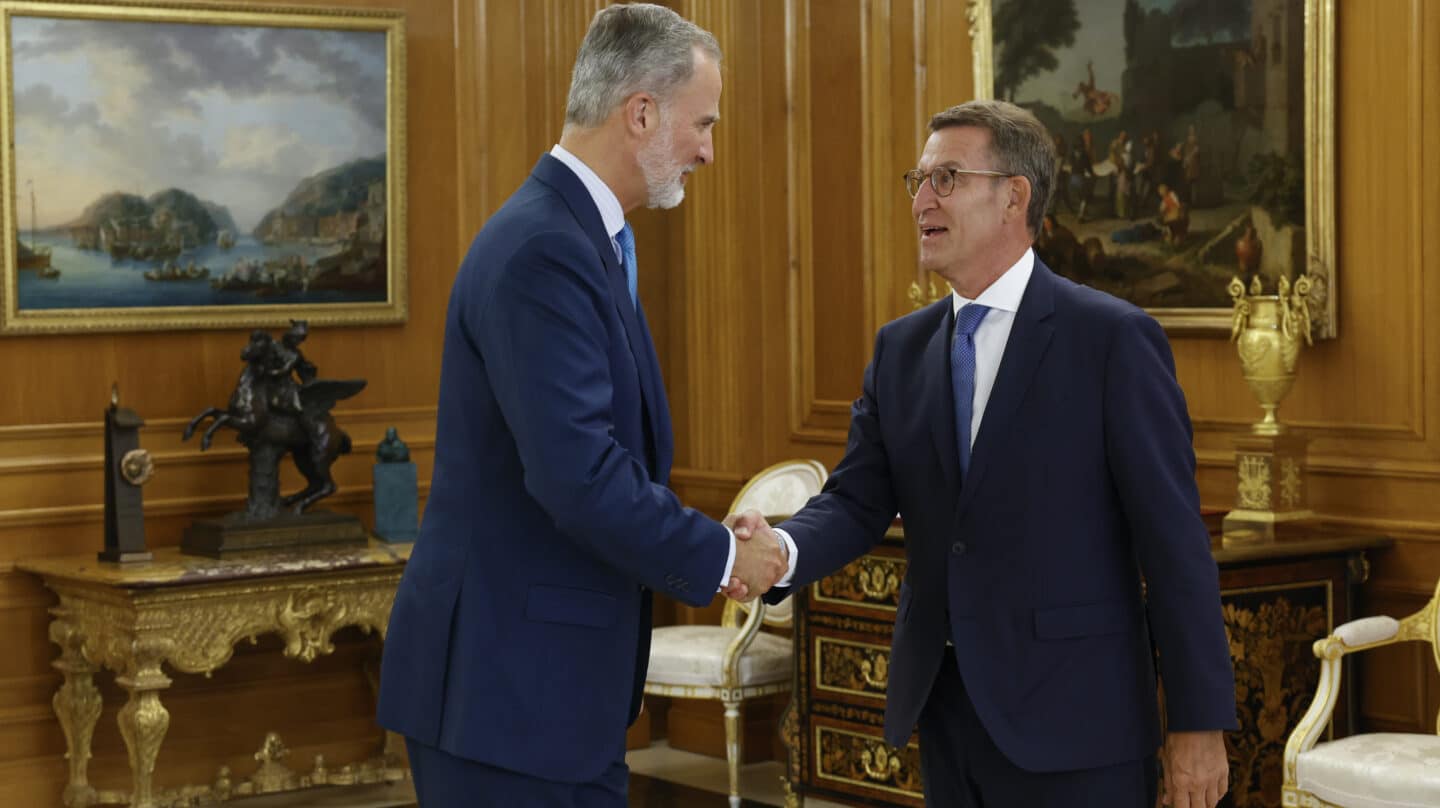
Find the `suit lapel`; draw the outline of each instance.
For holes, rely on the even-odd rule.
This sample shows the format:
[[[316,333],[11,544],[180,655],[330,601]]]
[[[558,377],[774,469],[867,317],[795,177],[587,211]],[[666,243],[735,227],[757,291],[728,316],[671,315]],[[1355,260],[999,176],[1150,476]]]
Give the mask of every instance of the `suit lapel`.
[[[948,297],[942,302],[945,307],[937,325],[924,351],[922,362],[924,370],[920,401],[926,402],[926,418],[931,428],[934,447],[945,478],[945,490],[953,492],[960,488],[956,419],[949,355],[950,340],[954,322],[953,301]]]
[[[980,429],[973,444],[970,467],[962,485],[957,517],[965,512],[987,472],[1003,454],[1018,408],[1023,401],[1052,337],[1054,328],[1047,320],[1053,311],[1054,299],[1054,275],[1037,259],[1014,321],[991,394],[985,407]]]
[[[594,245],[601,258],[612,298],[623,323],[628,344],[637,367],[643,402],[650,416],[647,425],[658,457],[648,459],[653,463],[652,476],[662,467],[659,455],[669,453],[668,414],[664,416],[666,440],[662,442],[658,421],[667,404],[658,390],[658,367],[647,329],[630,298],[624,270],[616,256],[612,239],[606,231],[598,209],[588,190],[571,169],[549,154],[543,154],[532,173],[539,180],[557,191]]]
[[[642,306],[637,312],[643,341],[644,359],[639,361],[643,369],[641,376],[649,415],[648,422],[652,431],[655,450],[653,477],[660,485],[668,484],[668,477],[673,459],[673,437],[668,405],[658,360]],[[628,288],[625,295],[628,301]]]

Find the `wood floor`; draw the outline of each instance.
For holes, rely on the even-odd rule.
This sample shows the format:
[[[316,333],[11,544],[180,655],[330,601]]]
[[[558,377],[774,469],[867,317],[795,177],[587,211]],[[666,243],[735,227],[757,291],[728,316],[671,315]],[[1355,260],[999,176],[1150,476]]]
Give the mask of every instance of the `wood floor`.
[[[629,792],[629,808],[726,808],[729,799],[724,795],[632,773]],[[774,804],[741,799],[741,808],[766,808]]]
[[[723,760],[672,749],[663,740],[646,749],[632,751],[626,756],[631,772],[629,791],[629,808],[727,808],[728,771]],[[229,803],[237,808],[393,808],[417,808],[413,791],[408,782],[391,786],[317,789],[296,793],[239,800]],[[743,766],[741,777],[742,808],[772,808],[783,805],[783,794],[780,783],[781,763],[767,762]],[[840,808],[832,803],[808,799],[805,808]]]

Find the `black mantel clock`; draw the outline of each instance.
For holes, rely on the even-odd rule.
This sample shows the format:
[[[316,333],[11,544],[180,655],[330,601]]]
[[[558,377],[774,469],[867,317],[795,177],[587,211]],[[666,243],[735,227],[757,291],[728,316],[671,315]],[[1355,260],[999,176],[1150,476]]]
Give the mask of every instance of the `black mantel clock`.
[[[118,386],[112,385],[110,404],[105,413],[105,546],[98,556],[100,560],[114,562],[151,561],[152,555],[145,547],[142,492],[141,487],[153,476],[154,464],[149,452],[139,446],[139,429],[145,423],[134,411],[119,405]]]

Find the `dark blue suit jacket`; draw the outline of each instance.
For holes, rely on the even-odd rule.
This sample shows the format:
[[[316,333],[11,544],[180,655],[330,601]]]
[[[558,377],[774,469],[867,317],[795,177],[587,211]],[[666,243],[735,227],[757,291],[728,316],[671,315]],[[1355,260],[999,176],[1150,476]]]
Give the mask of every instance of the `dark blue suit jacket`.
[[[1160,745],[1151,634],[1158,646],[1172,731],[1236,727],[1233,676],[1220,610],[1217,570],[1199,512],[1190,424],[1166,337],[1152,318],[1125,302],[1060,278],[1037,261],[1016,317],[974,446],[969,474],[960,481],[948,352],[954,317],[949,298],[882,327],[853,412],[847,452],[820,495],[784,525],[798,544],[795,585],[803,586],[840,568],[876,544],[897,511],[904,519],[908,568],[900,594],[889,673],[885,738],[898,747],[911,735],[945,651],[947,613],[959,669],[985,729],[1014,764],[1034,772],[1100,767],[1153,754]],[[1149,587],[1142,599],[1141,570]]]
[[[451,291],[444,342],[433,481],[419,537],[398,588],[385,643],[378,712],[380,725],[454,755],[554,781],[590,781],[623,756],[625,728],[638,712],[649,651],[651,590],[697,605],[711,602],[729,554],[728,533],[721,525],[682,505],[666,485],[672,458],[671,427],[660,372],[644,316],[631,304],[622,270],[593,200],[571,169],[545,154],[524,184],[484,226],[463,261]]]

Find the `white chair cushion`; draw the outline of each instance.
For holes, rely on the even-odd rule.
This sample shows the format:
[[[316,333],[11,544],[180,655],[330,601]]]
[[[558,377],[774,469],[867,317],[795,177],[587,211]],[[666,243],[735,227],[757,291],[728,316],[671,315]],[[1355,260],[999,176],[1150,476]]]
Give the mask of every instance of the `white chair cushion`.
[[[1298,787],[1326,801],[1352,808],[1420,808],[1440,806],[1440,736],[1415,733],[1375,733],[1358,735],[1319,745],[1298,757],[1296,775]]]
[[[1337,628],[1334,633],[1345,645],[1351,648],[1393,638],[1399,631],[1399,621],[1387,616],[1374,616],[1351,621]]]
[[[737,629],[714,626],[694,625],[690,626],[672,626],[655,629],[652,636],[647,682],[670,685],[719,686],[723,684],[722,664],[725,650],[737,634]],[[739,667],[740,685],[747,686],[769,684],[790,679],[792,665],[792,643],[788,639],[760,632],[741,658]]]

